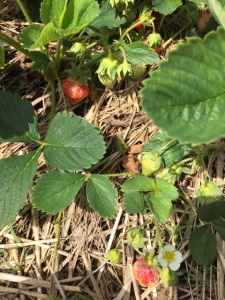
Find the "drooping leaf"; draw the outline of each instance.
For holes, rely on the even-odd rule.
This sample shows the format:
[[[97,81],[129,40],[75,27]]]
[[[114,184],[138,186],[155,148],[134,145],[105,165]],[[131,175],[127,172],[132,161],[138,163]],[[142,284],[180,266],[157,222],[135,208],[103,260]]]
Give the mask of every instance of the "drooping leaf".
[[[174,143],[168,145],[168,146],[165,150],[161,155],[165,164],[165,167],[169,168],[171,166],[175,163],[180,161],[183,157],[189,153],[190,151],[189,147],[186,145],[179,144],[178,142],[174,142]],[[156,132],[153,137],[153,138],[149,139],[147,143],[143,148],[142,152],[147,152],[154,151],[156,152],[160,150],[160,149],[171,141],[171,139],[167,137],[164,133],[160,132]]]
[[[28,193],[31,184],[37,168],[38,160],[41,151],[36,150],[29,153],[29,154],[18,156],[13,156],[0,160],[0,183],[1,181],[0,190],[0,225],[2,227],[11,223],[15,220],[16,215],[23,205]]]
[[[225,27],[225,1],[223,0],[207,0],[207,3],[209,7],[210,12],[212,13],[214,17],[217,21],[218,23],[224,27]]]
[[[95,174],[91,174],[89,178],[88,179],[86,189],[87,198],[90,205],[100,216],[105,217],[111,217],[115,214],[116,210],[117,200],[117,192],[110,180],[106,176],[102,175]]]
[[[214,225],[214,226],[216,230],[219,234],[222,239],[225,240],[225,221],[224,219],[220,219],[216,221]]]
[[[91,124],[77,116],[75,116],[71,113],[64,112],[56,114],[49,127],[45,140],[46,145],[44,151],[45,160],[53,167],[63,170],[79,170],[88,169],[102,158],[105,152],[105,144],[102,136],[98,130]]]
[[[51,63],[47,55],[42,52],[36,51],[32,51],[31,50],[30,55],[33,61],[32,70],[37,70],[46,71],[49,67]]]
[[[124,198],[123,202],[124,208],[125,211],[130,214],[139,213],[144,214],[145,212],[145,205],[144,207],[145,199],[144,194],[136,191],[126,191],[124,194]]]
[[[50,171],[42,175],[36,182],[32,195],[32,200],[33,206],[40,210],[51,214],[55,214],[64,209],[70,204],[82,186],[85,180],[85,176],[81,174],[70,173],[58,170],[50,170]]]
[[[132,42],[134,43],[127,44],[124,48],[124,49],[126,53],[128,62],[139,65],[148,64],[154,64],[159,62],[160,61],[159,56],[155,53],[153,49],[143,42]]]
[[[115,28],[119,27],[123,24],[126,23],[126,18],[118,13],[118,11],[113,7],[112,7],[108,1],[103,1],[101,4],[100,11],[99,15],[93,20],[89,26],[99,29],[100,28],[106,26],[109,28]]]
[[[194,145],[211,142],[225,135],[225,94],[224,90],[225,84],[223,79],[225,76],[225,63],[224,59],[225,47],[225,29],[220,27],[217,32],[211,32],[207,34],[204,40],[197,38],[190,38],[186,44],[179,45],[176,51],[171,51],[167,61],[160,64],[160,69],[152,73],[151,79],[145,80],[142,92],[143,97],[142,104],[143,109],[147,114],[149,118],[153,119],[155,125],[162,129],[169,136],[177,139],[183,144],[190,143]],[[214,62],[212,67],[211,61]]]
[[[154,188],[155,188],[155,181],[152,179],[148,177],[140,175],[136,175],[138,176],[133,176],[131,179],[127,180],[122,184],[121,189],[124,192],[128,192],[143,191],[147,192]]]
[[[182,5],[182,1],[180,0],[154,0],[152,1],[154,10],[162,14],[166,15],[170,14],[175,11],[178,7]]]
[[[18,94],[13,94],[10,92],[4,92],[0,91],[0,141],[15,142],[23,142],[27,143],[34,142],[38,142],[40,139],[40,137],[38,129],[38,125],[34,110],[30,102],[25,99],[21,98]]]
[[[149,193],[150,194],[146,196],[146,200],[148,203],[155,217],[159,222],[163,222],[169,219],[172,209],[172,205],[171,201],[168,201],[168,200],[156,195]]]
[[[214,234],[212,233],[210,225],[203,225],[191,233],[189,243],[190,252],[193,258],[196,262],[197,263],[204,266],[210,265],[215,260],[216,256],[217,249],[216,246],[216,239]]]

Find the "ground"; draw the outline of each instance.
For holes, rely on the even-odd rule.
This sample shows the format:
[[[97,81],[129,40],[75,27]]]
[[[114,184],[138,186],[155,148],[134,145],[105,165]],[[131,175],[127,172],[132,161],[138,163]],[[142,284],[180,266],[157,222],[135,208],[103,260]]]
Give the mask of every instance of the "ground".
[[[165,226],[170,229],[175,225],[183,228],[177,232],[178,248],[183,253],[183,260],[180,271],[178,284],[172,288],[165,288],[160,284],[153,290],[140,287],[132,275],[132,264],[138,256],[137,252],[125,243],[123,237],[127,229],[142,224],[151,217],[150,212],[145,215],[128,215],[123,211],[121,195],[119,188],[124,179],[122,176],[113,180],[114,185],[118,188],[118,207],[116,217],[109,219],[100,218],[88,205],[84,191],[80,192],[76,199],[62,214],[62,220],[60,226],[60,239],[57,246],[55,236],[57,216],[41,213],[32,207],[28,197],[24,206],[18,215],[13,225],[0,229],[0,299],[4,300],[15,299],[49,299],[48,295],[50,291],[64,299],[71,297],[77,293],[77,299],[116,300],[127,300],[154,299],[159,300],[180,299],[214,299],[223,300],[224,271],[225,265],[223,254],[225,246],[223,241],[218,236],[218,257],[213,266],[203,268],[196,265],[190,255],[187,245],[190,232],[196,225],[192,214],[183,214],[188,208],[188,202],[182,201],[185,197],[191,201],[195,201],[192,192],[202,183],[203,173],[201,169],[193,175],[185,175],[181,177],[177,185],[183,195],[174,208],[173,215]],[[68,109],[97,126],[103,134],[107,147],[107,153],[103,160],[95,167],[99,173],[113,173],[139,169],[137,157],[143,146],[159,129],[141,112],[139,91],[142,87],[142,81],[136,82],[130,80],[119,84],[113,89],[101,88],[96,99],[87,99],[75,106],[70,105]],[[0,74],[1,80],[0,84],[1,90],[16,92],[30,100],[35,109],[39,120],[43,136],[50,116],[50,97],[49,88],[45,79],[29,69],[32,63],[23,55],[5,44],[6,56],[6,65]],[[16,39],[21,28],[24,24],[17,4],[12,1],[3,1],[0,5],[0,10],[3,17],[0,22],[0,30]],[[223,181],[225,153],[221,152],[217,157],[209,157],[207,163],[209,173],[213,181]],[[4,158],[25,153],[29,150],[23,143],[0,143],[0,158]],[[115,247],[121,239],[120,249],[122,256],[122,263],[117,265],[110,264],[106,259],[106,254],[108,250]],[[128,155],[124,158],[115,148],[115,137],[122,137],[129,147]],[[178,37],[173,40],[165,40],[160,52],[161,59],[167,59],[167,52],[176,46]],[[150,223],[147,237],[149,246],[152,245],[155,233],[154,226]],[[42,157],[39,161],[38,175],[47,169]],[[164,242],[170,243],[165,227],[161,228]],[[62,110],[62,102],[58,102],[57,111]],[[157,66],[151,66],[149,70],[150,74]],[[171,35],[177,34],[175,26]],[[58,246],[57,257],[54,248]]]

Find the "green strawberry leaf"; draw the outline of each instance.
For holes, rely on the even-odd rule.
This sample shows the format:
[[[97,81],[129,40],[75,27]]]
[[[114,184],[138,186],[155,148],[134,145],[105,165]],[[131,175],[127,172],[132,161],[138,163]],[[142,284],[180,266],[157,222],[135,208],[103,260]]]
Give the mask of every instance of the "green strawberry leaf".
[[[155,181],[152,179],[148,177],[140,175],[135,175],[137,176],[134,176],[130,179],[124,182],[121,186],[121,190],[124,192],[131,192],[140,191],[147,192],[155,188]]]
[[[215,229],[219,234],[222,239],[225,240],[225,221],[224,219],[220,219],[216,221],[214,225]]]
[[[223,0],[207,0],[207,3],[210,11],[213,15],[217,22],[224,27],[225,27],[225,1]]]
[[[22,98],[17,94],[13,94],[10,92],[4,92],[0,91],[0,141],[11,142],[23,142],[28,143],[35,142],[39,142],[40,138],[38,128],[38,124],[32,104],[27,100]]]
[[[109,28],[116,28],[126,23],[126,18],[120,14],[118,12],[114,7],[112,7],[108,1],[103,1],[101,4],[100,10],[100,14],[88,25],[92,28],[93,27],[98,29],[102,27],[106,26]]]
[[[160,178],[156,178],[158,179],[155,179],[155,185],[149,195],[149,196],[151,199],[156,198],[156,199],[160,198],[165,200],[166,201],[170,201],[175,200],[177,199],[179,194],[178,193],[177,189],[173,184],[172,182],[168,182],[165,180]]]
[[[30,55],[33,61],[33,64],[31,69],[34,70],[46,71],[49,67],[51,63],[47,55],[42,52],[36,51],[32,51],[31,50]]]
[[[189,242],[189,246],[190,252],[192,256],[196,263],[201,265],[206,266],[210,265],[215,260],[217,251],[215,235],[212,233],[210,225],[203,225],[191,233]]]
[[[198,145],[204,143],[209,143],[221,137],[225,136],[225,124],[224,103],[225,99],[224,84],[225,70],[224,66],[225,40],[225,29],[220,27],[216,32],[211,32],[206,35],[204,40],[195,37],[188,39],[188,43],[177,46],[177,50],[171,51],[168,57],[168,61],[162,62],[158,70],[152,73],[151,78],[144,81],[145,86],[141,93],[143,97],[142,104],[143,110],[147,113],[148,117],[153,119],[155,125],[162,129],[169,136],[177,139],[183,144],[190,143],[194,145]],[[213,61],[213,67],[211,67],[211,61]]]
[[[13,156],[0,160],[0,183],[1,181],[0,190],[0,226],[4,227],[14,221],[17,213],[22,208],[28,194],[31,183],[36,172],[37,167],[38,163],[38,159],[40,155],[40,151],[36,150],[29,153],[29,154],[18,156]]]
[[[43,26],[42,24],[32,24],[23,29],[20,34],[20,41],[25,49],[32,49],[39,48],[47,44],[52,41],[61,39],[67,36],[78,33],[83,29],[93,20],[98,16],[99,12],[99,7],[97,2],[92,0],[72,0],[68,1],[64,0],[63,1],[57,0],[47,0],[43,2],[41,9],[41,15],[43,22],[47,25]]]
[[[142,65],[147,64],[154,64],[159,62],[160,61],[159,56],[155,53],[153,49],[143,42],[132,42],[134,43],[127,44],[124,48],[125,51],[127,56],[127,61],[132,64]]]
[[[145,205],[144,207],[145,201],[145,199],[144,194],[136,191],[126,191],[124,194],[124,198],[123,203],[124,209],[127,213],[132,214],[138,213],[143,214],[145,213]]]
[[[75,116],[71,113],[64,112],[56,114],[49,127],[45,140],[46,145],[44,151],[45,160],[53,167],[63,170],[81,170],[88,169],[102,158],[105,153],[105,144],[102,136],[98,130],[91,124],[77,116]]]
[[[91,174],[89,178],[88,179],[86,189],[87,198],[91,207],[101,216],[104,217],[111,217],[115,214],[116,210],[117,200],[117,192],[110,180],[106,176],[102,175],[95,174]]]
[[[61,29],[62,27],[62,22],[66,9],[68,1],[69,0],[43,0],[41,7],[40,14],[42,22],[47,25],[48,23],[52,22],[56,28]]]
[[[172,209],[172,205],[171,201],[168,201],[168,200],[161,197],[160,196],[160,195],[149,193],[146,197],[146,201],[149,205],[155,217],[159,222],[163,222],[169,219]]]
[[[36,179],[36,184],[33,190],[32,197],[32,203],[34,207],[44,212],[51,214],[55,214],[65,209],[74,199],[74,198],[79,191],[83,184],[85,180],[85,176],[81,174],[70,173],[58,170],[51,170],[44,174],[37,180]]]
[[[75,34],[79,32],[87,26],[98,16],[100,12],[99,7],[97,1],[89,0],[71,0],[68,4],[66,10],[63,20],[62,27],[65,30],[61,32],[61,33],[63,37],[73,34]]]
[[[182,5],[182,1],[180,0],[172,0],[174,1],[168,0],[153,0],[152,2],[154,10],[162,14],[166,15],[170,14],[175,11],[178,7]]]
[[[175,163],[180,161],[185,156],[190,152],[190,148],[186,145],[179,144],[178,141],[177,141],[172,144],[169,144],[169,145],[161,155],[165,164],[165,167],[169,168],[170,167]],[[154,151],[156,152],[160,150],[160,149],[171,141],[171,139],[163,133],[161,132],[156,132],[153,137],[153,138],[149,139],[147,143],[143,148],[142,152],[149,152]]]
[[[219,218],[220,217],[225,217],[225,202],[223,201],[218,201],[214,202],[204,206],[198,207],[197,212],[198,217],[203,221],[207,222],[211,222]]]
[[[58,34],[56,29],[52,23],[48,23],[45,27],[39,24],[32,24],[23,29],[20,34],[20,42],[26,50],[27,49],[32,49],[39,48],[46,44],[47,44],[52,41],[60,39],[60,35]]]

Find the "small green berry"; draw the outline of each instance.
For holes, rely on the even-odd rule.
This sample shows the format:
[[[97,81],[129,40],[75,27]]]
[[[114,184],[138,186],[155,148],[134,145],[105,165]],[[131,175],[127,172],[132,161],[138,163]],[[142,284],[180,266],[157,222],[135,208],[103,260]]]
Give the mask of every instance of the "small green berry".
[[[120,262],[121,257],[121,253],[118,249],[114,248],[116,249],[111,249],[107,254],[107,260],[109,261],[113,264],[119,264]]]
[[[162,166],[163,160],[162,162],[162,157],[157,154],[158,153],[150,152],[144,152],[142,158],[142,174],[146,176],[149,176],[160,170],[160,169]]]

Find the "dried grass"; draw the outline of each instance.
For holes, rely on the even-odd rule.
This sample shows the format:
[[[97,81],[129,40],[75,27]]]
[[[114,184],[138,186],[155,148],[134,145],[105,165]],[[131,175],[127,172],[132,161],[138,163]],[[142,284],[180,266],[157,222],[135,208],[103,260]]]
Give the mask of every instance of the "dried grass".
[[[166,289],[159,285],[155,290],[145,289],[139,286],[132,276],[132,264],[137,255],[132,248],[123,242],[123,237],[127,229],[141,224],[152,216],[127,215],[123,210],[119,193],[117,216],[110,219],[104,219],[95,214],[87,204],[85,193],[81,191],[74,202],[63,212],[57,255],[56,271],[52,272],[52,264],[55,241],[55,226],[56,216],[47,215],[32,208],[28,197],[14,224],[1,229],[0,234],[0,253],[0,300],[7,300],[33,300],[48,299],[49,290],[53,291],[63,299],[78,293],[86,295],[95,300],[140,300],[144,299],[167,300],[172,299],[184,300],[223,300],[225,262],[224,257],[225,245],[218,235],[218,256],[216,264],[208,268],[201,268],[196,265],[191,258],[187,247],[189,234],[196,225],[193,218],[194,214],[187,203],[181,197],[166,227],[181,226],[186,225],[188,219],[188,226],[180,231],[177,237],[179,248],[183,254],[182,273],[177,287]],[[142,85],[129,82],[124,86],[119,86],[114,90],[106,89],[93,103],[87,102],[68,109],[75,111],[82,111],[83,118],[99,127],[104,135],[107,146],[107,154],[104,160],[96,166],[96,172],[112,173],[123,171],[122,156],[115,150],[114,141],[115,136],[122,136],[130,147],[146,142],[158,129],[140,112],[138,91]],[[7,48],[7,66],[1,73],[1,89],[20,93],[31,101],[36,111],[42,133],[44,136],[49,118],[49,106],[50,96],[47,83],[31,74],[28,63],[21,55],[16,53],[13,49]],[[17,36],[19,12],[14,1],[2,1],[0,5],[1,18],[0,29],[11,35]],[[203,177],[201,168],[194,176],[186,175],[178,184],[184,196],[190,201],[195,201],[192,191],[200,186]],[[225,153],[221,152],[217,157],[208,160],[208,170],[212,181],[224,181],[224,167]],[[0,159],[29,152],[29,147],[21,143],[0,143]],[[112,265],[106,261],[106,252],[114,247],[121,238],[122,265]],[[148,235],[148,247],[151,247],[155,234],[154,226],[150,224]],[[46,166],[42,156],[39,161],[38,176],[45,171]],[[165,228],[161,227],[161,233],[165,242],[169,242]],[[124,178],[117,178],[114,182],[115,186],[119,187]],[[60,100],[56,110],[62,110],[62,104]]]

